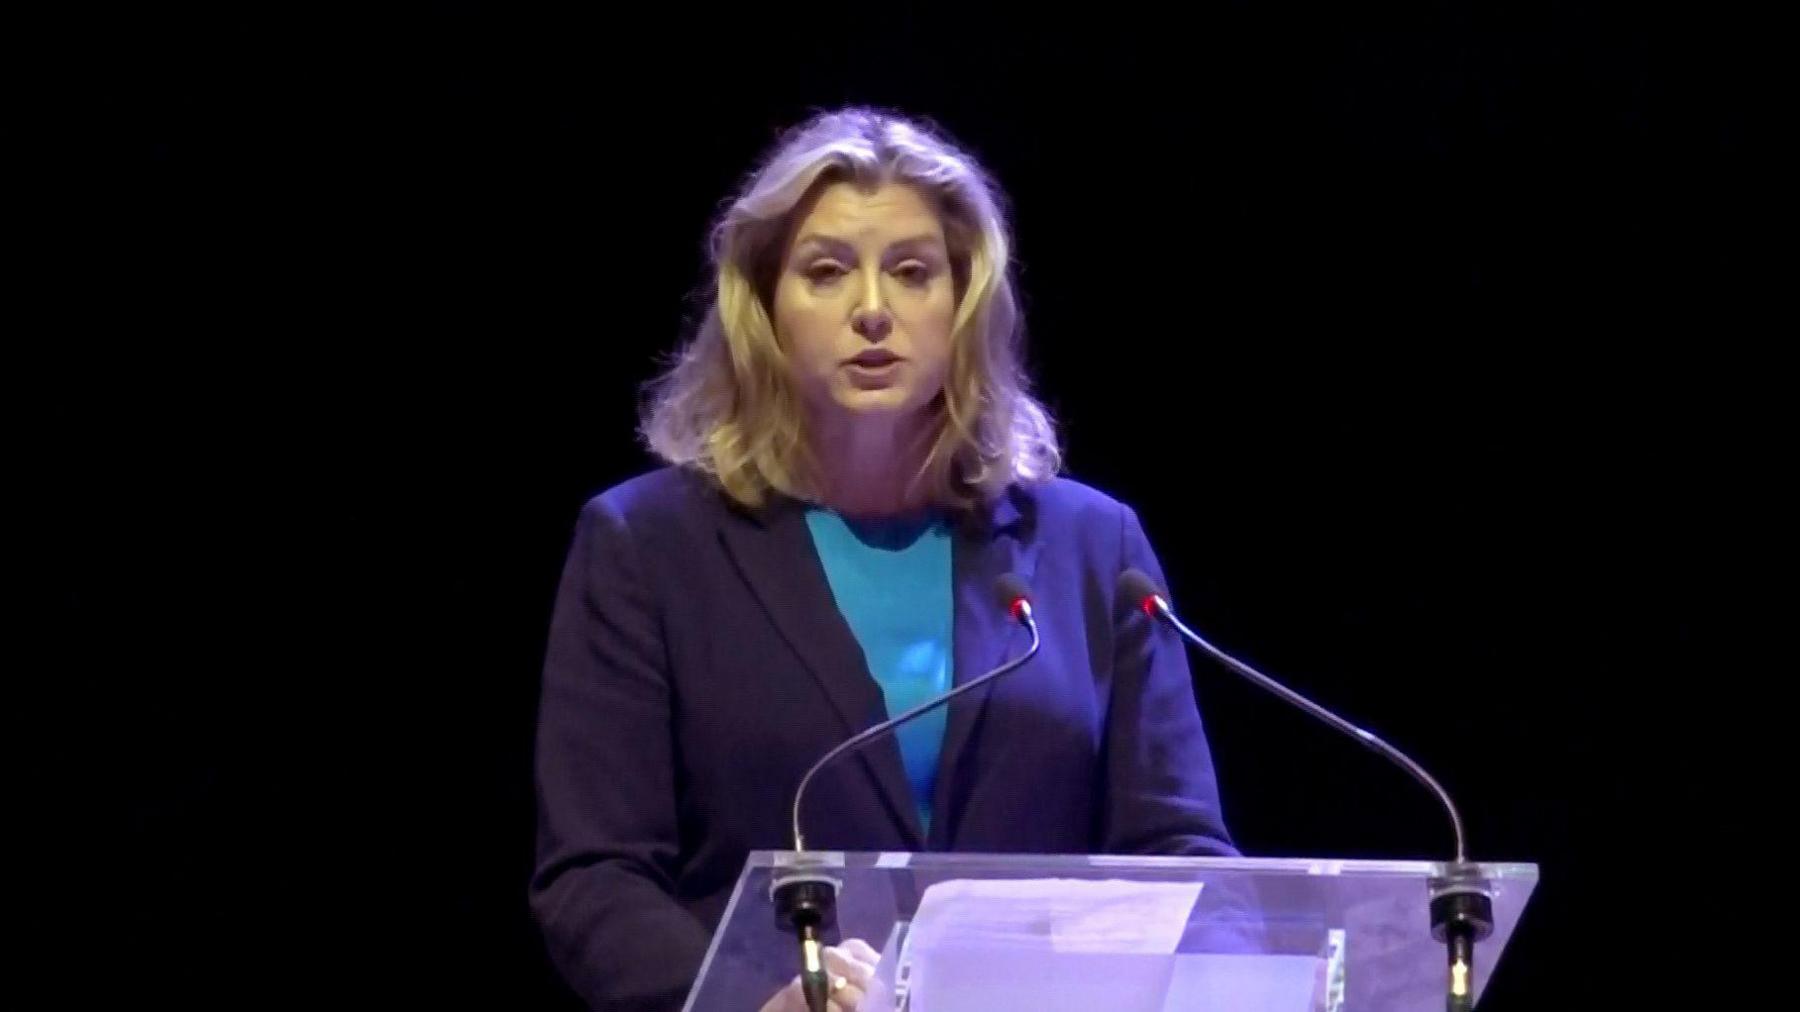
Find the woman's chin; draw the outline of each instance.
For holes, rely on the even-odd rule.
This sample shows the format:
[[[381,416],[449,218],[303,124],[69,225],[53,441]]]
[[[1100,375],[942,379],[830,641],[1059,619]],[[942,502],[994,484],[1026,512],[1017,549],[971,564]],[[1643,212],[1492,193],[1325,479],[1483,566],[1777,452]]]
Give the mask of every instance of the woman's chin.
[[[852,388],[841,390],[835,399],[838,408],[852,415],[878,417],[902,416],[912,413],[917,408],[908,388],[898,385],[874,389],[862,389]]]

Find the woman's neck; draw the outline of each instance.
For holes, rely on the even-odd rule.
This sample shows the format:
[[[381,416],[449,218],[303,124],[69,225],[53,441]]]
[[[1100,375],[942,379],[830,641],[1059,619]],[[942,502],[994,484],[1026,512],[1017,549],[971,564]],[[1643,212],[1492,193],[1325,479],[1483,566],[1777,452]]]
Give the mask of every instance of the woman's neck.
[[[917,426],[868,420],[858,424],[826,429],[816,442],[815,451],[821,470],[820,504],[853,519],[884,519],[918,514],[930,505],[927,491],[915,480],[923,463],[927,446]]]

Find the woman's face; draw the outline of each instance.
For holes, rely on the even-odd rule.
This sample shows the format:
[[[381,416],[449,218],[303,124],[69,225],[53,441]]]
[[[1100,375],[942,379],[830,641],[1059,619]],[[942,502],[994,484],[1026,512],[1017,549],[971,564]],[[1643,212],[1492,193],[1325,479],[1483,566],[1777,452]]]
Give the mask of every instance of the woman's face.
[[[815,423],[839,432],[866,427],[892,428],[918,418],[942,388],[950,362],[955,293],[943,224],[929,202],[909,185],[889,183],[868,192],[842,181],[821,189],[810,203],[802,206],[800,222],[791,232],[774,295],[774,326]]]

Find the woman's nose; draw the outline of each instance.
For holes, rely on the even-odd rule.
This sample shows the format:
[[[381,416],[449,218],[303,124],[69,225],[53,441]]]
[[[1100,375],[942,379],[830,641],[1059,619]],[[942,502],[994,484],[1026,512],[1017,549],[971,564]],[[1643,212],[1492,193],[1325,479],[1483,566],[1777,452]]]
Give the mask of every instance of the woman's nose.
[[[883,307],[871,311],[867,311],[859,307],[852,321],[853,328],[859,335],[872,342],[878,342],[888,337],[892,327],[892,319]]]
[[[886,338],[892,329],[892,320],[881,292],[879,274],[871,274],[865,284],[861,298],[854,312],[852,322],[853,329],[861,336],[870,341],[878,342]]]

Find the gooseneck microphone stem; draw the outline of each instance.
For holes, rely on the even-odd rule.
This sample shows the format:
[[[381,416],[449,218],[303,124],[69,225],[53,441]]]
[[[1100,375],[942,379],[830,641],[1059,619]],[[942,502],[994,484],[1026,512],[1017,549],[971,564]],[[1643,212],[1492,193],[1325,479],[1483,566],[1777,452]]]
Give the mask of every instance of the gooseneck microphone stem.
[[[896,729],[901,725],[965,693],[973,690],[1022,666],[1037,654],[1041,645],[1039,630],[1032,616],[1029,603],[1022,598],[1014,603],[1013,613],[1028,630],[1031,638],[1030,647],[1024,654],[944,694],[927,701],[893,718],[870,727],[837,745],[818,759],[804,774],[796,791],[792,811],[792,836],[795,853],[805,852],[805,845],[801,827],[801,805],[809,783],[818,772],[836,758]]]
[[[1436,796],[1450,817],[1455,837],[1455,858],[1442,877],[1432,879],[1429,913],[1432,938],[1446,945],[1448,964],[1447,1012],[1471,1012],[1474,1000],[1474,944],[1490,935],[1494,924],[1492,896],[1479,868],[1468,863],[1465,831],[1461,816],[1447,791],[1418,763],[1393,746],[1217,648],[1181,621],[1151,578],[1140,570],[1130,569],[1119,577],[1122,591],[1138,601],[1151,618],[1166,621],[1184,637],[1232,671],[1359,742],[1403,768]]]
[[[829,860],[808,856],[801,827],[802,801],[813,777],[832,761],[893,730],[918,716],[1021,667],[1039,652],[1041,641],[1025,585],[1013,574],[1004,574],[996,582],[1001,604],[1013,619],[1024,625],[1030,634],[1030,647],[1023,655],[895,717],[872,726],[831,748],[807,769],[794,793],[791,826],[794,850],[791,861],[773,875],[770,890],[778,928],[794,933],[801,945],[800,987],[809,1012],[825,1012],[830,992],[830,979],[823,961],[824,932],[834,926],[837,893],[842,883],[833,873]]]
[[[1455,837],[1455,863],[1466,863],[1466,838],[1461,816],[1449,794],[1423,766],[1393,746],[1372,733],[1351,723],[1219,649],[1182,622],[1165,599],[1159,594],[1148,597],[1145,603],[1189,640],[1230,669],[1354,739],[1398,765],[1436,795],[1450,817]]]

